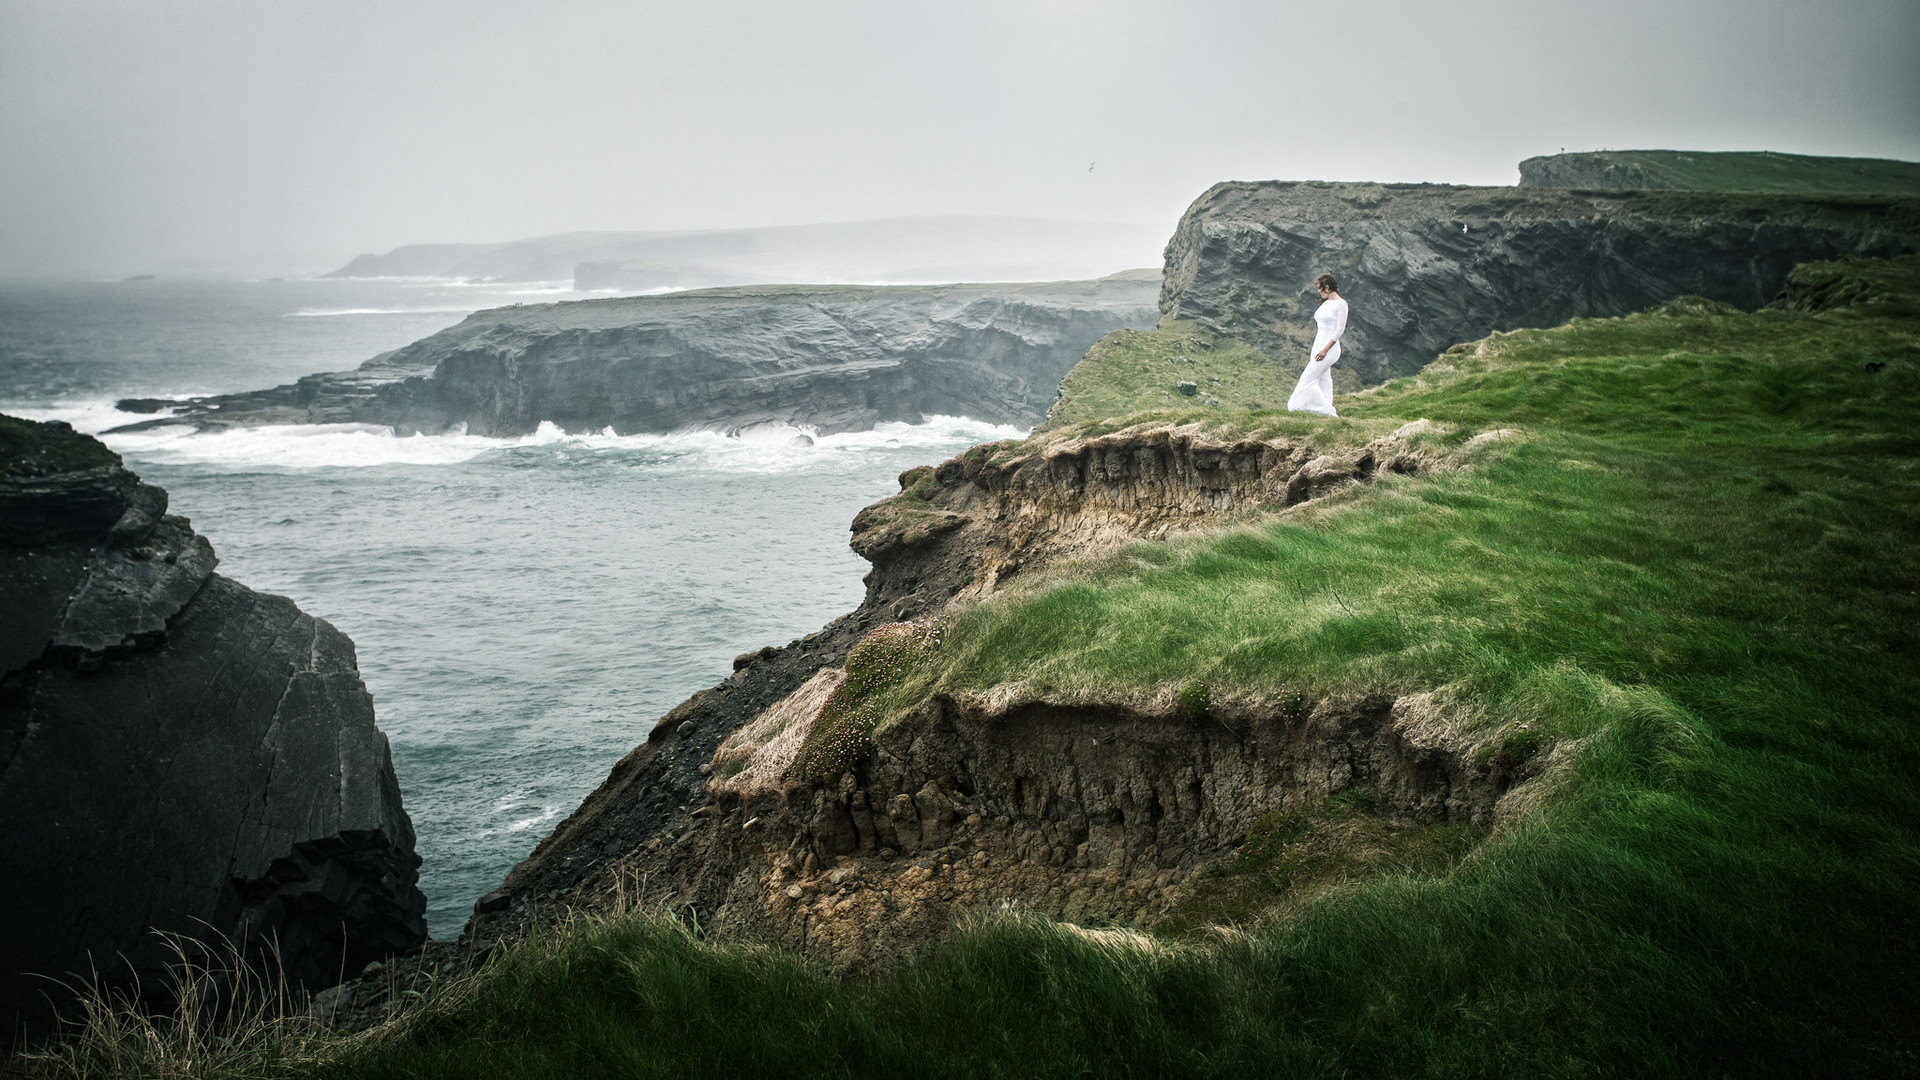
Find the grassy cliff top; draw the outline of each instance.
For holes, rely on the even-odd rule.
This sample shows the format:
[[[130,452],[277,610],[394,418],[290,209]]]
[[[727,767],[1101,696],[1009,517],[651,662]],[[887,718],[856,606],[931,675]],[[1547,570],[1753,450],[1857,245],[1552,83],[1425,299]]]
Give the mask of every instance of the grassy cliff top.
[[[1574,529],[1572,551],[1590,543],[1639,559],[1630,548],[1613,550],[1629,517],[1674,515],[1672,525],[1632,527],[1650,551],[1666,548],[1681,526],[1703,530],[1695,557],[1718,558],[1720,522],[1699,509],[1732,500],[1735,518],[1764,508],[1745,505],[1743,491],[1801,491],[1785,470],[1804,470],[1883,504],[1888,513],[1915,496],[1920,403],[1920,256],[1895,260],[1814,264],[1796,272],[1793,286],[1814,310],[1767,309],[1753,314],[1689,298],[1618,319],[1577,319],[1559,328],[1499,334],[1454,348],[1419,374],[1338,399],[1344,421],[1431,418],[1470,433],[1499,427],[1520,430],[1511,455],[1531,466],[1504,465],[1463,479],[1418,483],[1418,502],[1451,503],[1438,489],[1462,484],[1476,506],[1506,507],[1485,521],[1499,547],[1542,528],[1542,507],[1584,504],[1590,492],[1637,473],[1663,474],[1645,493],[1615,492],[1621,505]],[[1139,624],[1137,641],[1094,630],[1102,618],[1093,611],[1076,612],[1069,640],[1091,634],[1105,644],[1094,654],[1066,646],[1017,657],[990,646],[952,668],[956,682],[981,687],[1009,679],[1111,685],[1180,680],[1205,672],[1251,688],[1284,667],[1295,680],[1310,670],[1328,686],[1352,687],[1384,678],[1402,685],[1453,685],[1462,673],[1387,658],[1433,657],[1439,629],[1414,630],[1404,604],[1388,615],[1396,639],[1422,643],[1410,653],[1354,655],[1302,645],[1285,666],[1264,646],[1241,662],[1250,625],[1270,625],[1282,639],[1296,640],[1313,621],[1258,587],[1231,601],[1242,581],[1205,592],[1197,624],[1214,626],[1169,654],[1153,645],[1155,619]],[[1384,527],[1384,547],[1330,569],[1345,578],[1367,563],[1385,597],[1401,595],[1383,583],[1435,558],[1422,580],[1466,580],[1469,566],[1444,553],[1460,550],[1457,514],[1435,516],[1384,494],[1387,504],[1340,517],[1365,534]],[[1135,552],[1118,565],[1133,566],[1140,557],[1165,566],[1144,577],[1130,569],[1101,580],[1124,592],[1156,580],[1178,593],[1197,551],[1223,545],[1294,561],[1293,544],[1316,547],[1326,528],[1282,526],[1258,543],[1245,537]],[[1029,600],[1011,597],[974,616],[981,628],[1019,618]],[[1248,604],[1251,623],[1203,615],[1215,601]],[[1258,427],[1260,414],[1221,411],[1221,424]],[[971,638],[964,622],[953,641],[962,652]],[[1744,576],[1756,566],[1736,560],[1727,573]],[[1670,505],[1671,493],[1683,487],[1692,503]],[[1539,581],[1565,580],[1542,563]]]
[[[1615,189],[1625,188],[1793,194],[1920,194],[1920,163],[1884,159],[1825,157],[1769,152],[1709,152],[1662,150],[1631,150],[1567,153],[1530,158],[1520,164],[1522,186]]]

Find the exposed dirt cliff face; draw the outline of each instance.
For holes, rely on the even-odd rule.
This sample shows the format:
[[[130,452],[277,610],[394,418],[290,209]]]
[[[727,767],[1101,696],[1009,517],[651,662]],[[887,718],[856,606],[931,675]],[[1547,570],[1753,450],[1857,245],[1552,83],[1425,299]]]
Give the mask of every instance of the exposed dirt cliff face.
[[[878,734],[871,758],[833,785],[762,784],[721,792],[706,804],[701,826],[655,840],[620,865],[672,907],[693,910],[706,928],[769,937],[843,970],[874,970],[939,939],[957,918],[990,904],[1013,901],[1072,921],[1153,924],[1176,913],[1192,897],[1201,869],[1231,858],[1263,818],[1358,790],[1395,828],[1412,829],[1449,823],[1484,829],[1493,823],[1514,775],[1475,760],[1472,746],[1423,698],[1325,701],[1291,711],[1284,702],[1228,703],[1196,718],[1169,701],[1154,709],[1025,701],[990,705],[941,698]]]
[[[1225,859],[1271,816],[1317,805],[1341,793],[1361,793],[1385,830],[1486,829],[1499,817],[1510,787],[1529,775],[1462,734],[1427,697],[1189,702],[1169,692],[1151,700],[931,699],[875,733],[873,749],[825,784],[801,780],[794,758],[843,683],[850,648],[894,619],[927,617],[1006,587],[1015,577],[1136,540],[1278,512],[1395,474],[1451,468],[1438,426],[1422,420],[1361,443],[1318,445],[1312,438],[1213,433],[1198,424],[1148,423],[1100,435],[1061,433],[985,448],[902,475],[902,493],[861,513],[852,545],[874,564],[862,608],[805,641],[740,657],[734,678],[676,707],[591,798],[480,904],[468,931],[478,941],[503,937],[568,905],[608,903],[613,894],[695,913],[704,927],[772,939],[844,970],[874,970],[939,938],[956,918],[987,903],[1018,902],[1071,919],[1152,923],[1174,914],[1202,888],[1200,871]]]
[[[348,638],[280,597],[259,594],[214,573],[214,550],[183,518],[166,514],[166,492],[140,482],[109,450],[63,425],[0,419],[0,690],[0,851],[10,879],[0,909],[0,1021],[45,1022],[38,1009],[56,984],[37,978],[98,969],[103,977],[162,993],[168,952],[149,932],[155,928],[202,940],[215,932],[252,950],[276,939],[294,986],[317,990],[375,957],[417,945],[426,937],[413,831]]]
[[[1303,354],[1311,339],[1315,277],[1332,272],[1351,306],[1342,362],[1370,383],[1415,372],[1448,346],[1498,331],[1557,325],[1574,316],[1618,316],[1684,295],[1698,295],[1751,310],[1771,300],[1795,263],[1848,255],[1890,256],[1920,249],[1920,198],[1909,196],[1802,196],[1325,183],[1240,182],[1215,185],[1188,209],[1168,246],[1161,313],[1244,339],[1283,361]]]
[[[663,432],[687,429],[730,429],[775,422],[816,427],[824,433],[866,429],[885,421],[919,421],[925,414],[962,415],[999,423],[1033,424],[1042,416],[1061,378],[1093,343],[1113,329],[1154,324],[1157,274],[1135,272],[1097,281],[924,287],[766,286],[496,309],[477,313],[458,325],[348,371],[309,376],[289,387],[202,399],[134,428],[184,422],[206,427],[300,423],[366,423],[392,426],[398,433],[437,432],[463,425],[471,435],[522,436],[548,421],[570,431]]]

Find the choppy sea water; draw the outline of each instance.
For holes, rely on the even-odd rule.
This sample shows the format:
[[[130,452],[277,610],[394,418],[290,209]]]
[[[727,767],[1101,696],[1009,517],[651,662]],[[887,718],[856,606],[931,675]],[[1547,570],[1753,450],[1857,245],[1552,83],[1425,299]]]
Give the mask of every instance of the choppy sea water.
[[[671,705],[728,675],[736,653],[806,634],[859,602],[865,565],[846,548],[847,525],[861,506],[894,492],[899,471],[1017,431],[956,417],[794,443],[792,431],[762,431],[749,437],[569,435],[548,427],[527,438],[405,437],[353,426],[283,427],[204,435],[177,428],[104,438],[144,479],[162,486],[221,556],[221,572],[257,590],[284,594],[353,638],[418,836],[434,936],[457,934],[473,903],[590,791]],[[0,412],[66,420],[92,433],[139,418],[114,411],[114,398],[246,390],[353,365],[499,303],[570,298],[566,292],[419,282],[252,282],[0,283]]]

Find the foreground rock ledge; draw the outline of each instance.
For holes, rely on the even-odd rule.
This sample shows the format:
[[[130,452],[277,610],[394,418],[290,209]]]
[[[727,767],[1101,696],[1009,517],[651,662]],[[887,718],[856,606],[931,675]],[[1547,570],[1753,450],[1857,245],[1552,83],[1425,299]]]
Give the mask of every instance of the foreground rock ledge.
[[[55,979],[89,971],[146,996],[165,995],[168,948],[151,930],[239,943],[257,958],[275,941],[294,989],[319,990],[376,957],[419,945],[426,937],[413,830],[348,637],[281,597],[260,594],[216,574],[213,548],[181,517],[166,515],[166,492],[140,482],[109,450],[65,425],[0,418],[0,666],[0,858],[8,877],[0,907],[0,1016],[12,1031],[43,1026],[64,994]]]

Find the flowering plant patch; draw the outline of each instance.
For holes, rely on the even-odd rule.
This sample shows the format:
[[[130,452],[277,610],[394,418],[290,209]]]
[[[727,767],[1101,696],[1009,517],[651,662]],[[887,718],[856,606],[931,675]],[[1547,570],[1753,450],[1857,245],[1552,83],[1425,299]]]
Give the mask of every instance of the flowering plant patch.
[[[923,666],[944,639],[948,625],[944,616],[927,620],[884,624],[869,632],[847,655],[845,680],[829,697],[787,773],[787,779],[825,783],[836,778],[860,761],[873,747],[872,732],[899,702],[895,699],[910,675]]]

